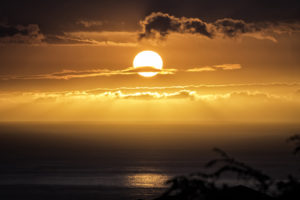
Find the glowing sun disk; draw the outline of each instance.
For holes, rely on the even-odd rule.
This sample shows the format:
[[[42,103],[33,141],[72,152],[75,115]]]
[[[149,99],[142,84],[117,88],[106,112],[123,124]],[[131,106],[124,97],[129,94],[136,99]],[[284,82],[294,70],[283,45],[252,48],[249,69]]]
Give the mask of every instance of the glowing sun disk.
[[[157,70],[162,70],[163,66],[163,62],[162,59],[159,54],[153,51],[142,51],[136,55],[133,62],[133,66],[134,68],[145,67],[151,67]],[[139,75],[146,77],[152,77],[159,73],[157,72],[138,72]]]

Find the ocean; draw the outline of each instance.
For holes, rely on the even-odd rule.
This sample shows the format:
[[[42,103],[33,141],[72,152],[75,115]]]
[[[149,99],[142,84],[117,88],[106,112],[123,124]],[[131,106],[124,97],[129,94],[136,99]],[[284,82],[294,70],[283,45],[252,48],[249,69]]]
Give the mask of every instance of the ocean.
[[[8,122],[0,124],[0,199],[104,199],[111,200],[120,199],[125,200],[152,199],[161,195],[168,187],[165,182],[175,176],[184,175],[205,170],[203,166],[210,160],[219,156],[211,150],[215,147],[222,149],[235,158],[259,169],[277,179],[284,179],[289,174],[299,175],[300,161],[299,156],[292,155],[293,145],[286,142],[287,138],[300,132],[300,124],[282,123],[208,123],[193,123],[189,124],[171,123],[111,123],[89,122]],[[235,177],[224,177],[224,181],[234,184],[239,184]]]

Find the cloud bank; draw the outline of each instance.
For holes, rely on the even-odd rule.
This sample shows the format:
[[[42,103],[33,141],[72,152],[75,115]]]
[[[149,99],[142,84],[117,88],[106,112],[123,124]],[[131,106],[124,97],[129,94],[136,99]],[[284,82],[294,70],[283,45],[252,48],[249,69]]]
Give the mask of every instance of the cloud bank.
[[[295,24],[279,23],[275,24],[268,22],[250,23],[242,20],[234,19],[229,18],[219,19],[212,23],[206,22],[198,18],[191,18],[183,17],[179,18],[166,13],[157,12],[153,12],[153,13],[145,17],[145,19],[140,21],[140,24],[142,28],[142,32],[138,35],[140,39],[145,38],[155,38],[164,39],[171,33],[186,33],[200,35],[209,38],[214,38],[220,36],[230,38],[235,38],[244,35],[256,38],[257,39],[266,39],[276,41],[272,34],[277,34],[296,31],[300,30],[299,24]]]
[[[276,36],[285,33],[300,32],[300,26],[299,22],[249,22],[239,19],[226,18],[218,19],[213,22],[207,22],[199,18],[179,17],[174,16],[167,13],[158,12],[154,12],[139,21],[142,31],[137,30],[125,31],[122,29],[112,31],[105,26],[109,23],[104,20],[84,20],[84,19],[73,21],[73,28],[69,30],[64,30],[64,26],[54,33],[49,33],[41,31],[38,24],[16,25],[0,23],[0,44],[24,44],[47,45],[62,45],[66,46],[70,45],[95,46],[113,46],[134,47],[140,45],[139,40],[144,38],[165,39],[170,33],[190,34],[199,35],[211,39],[219,37],[232,38],[237,38],[241,36],[245,36],[255,38],[261,40],[269,40],[276,42]]]
[[[0,121],[54,121],[58,120],[77,121],[87,120],[100,121],[159,121],[176,121],[184,122],[217,121],[244,122],[248,123],[253,122],[300,122],[300,100],[299,95],[294,96],[285,94],[281,95],[260,91],[238,90],[238,91],[215,93],[208,93],[204,94],[196,90],[180,89],[173,91],[150,91],[145,89],[142,91],[135,91],[127,92],[119,90],[113,91],[103,91],[99,92],[81,91],[49,92],[23,92],[0,93]]]

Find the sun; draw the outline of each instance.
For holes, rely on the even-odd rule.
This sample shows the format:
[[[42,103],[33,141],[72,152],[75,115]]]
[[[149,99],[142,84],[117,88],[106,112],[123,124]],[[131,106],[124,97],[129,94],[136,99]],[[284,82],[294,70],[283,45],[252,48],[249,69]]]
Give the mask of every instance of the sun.
[[[151,69],[152,67],[153,71],[150,70],[150,71],[147,70],[146,72],[140,71],[142,72],[138,72],[138,74],[144,77],[152,77],[156,75],[157,75],[159,70],[162,70],[163,66],[163,62],[161,56],[157,53],[153,51],[150,51],[146,50],[148,51],[143,51],[137,54],[134,59],[133,62],[133,66],[135,69],[142,68],[140,69],[147,67]]]

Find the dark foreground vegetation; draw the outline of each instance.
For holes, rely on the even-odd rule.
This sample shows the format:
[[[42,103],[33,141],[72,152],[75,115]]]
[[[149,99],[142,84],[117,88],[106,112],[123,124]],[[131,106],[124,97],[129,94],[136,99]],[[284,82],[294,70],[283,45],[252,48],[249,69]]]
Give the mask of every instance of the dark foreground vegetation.
[[[200,172],[191,174],[187,176],[179,176],[172,179],[167,182],[170,186],[157,200],[218,200],[222,199],[239,200],[299,200],[300,198],[300,184],[299,179],[289,173],[285,180],[276,180],[259,170],[253,168],[242,162],[241,162],[230,156],[221,149],[215,148],[214,151],[219,154],[219,158],[209,161],[205,166],[209,172]],[[227,174],[236,175],[236,178],[244,183],[243,185],[230,185],[220,181],[222,176]],[[286,141],[295,145],[294,151],[295,157],[300,151],[300,135],[294,135]]]
[[[83,168],[77,168],[64,163],[59,165],[40,167],[40,158],[38,157],[37,167],[24,165],[18,166],[16,161],[16,166],[8,165],[7,168],[2,162],[2,174],[5,179],[0,186],[0,200],[84,200],[135,200],[139,199],[148,200],[158,197],[155,200],[237,200],[300,200],[300,186],[299,177],[288,173],[285,178],[281,180],[276,179],[267,174],[240,161],[234,158],[222,150],[217,148],[213,150],[217,153],[218,157],[208,162],[202,172],[194,173],[184,176],[175,177],[168,181],[168,188],[136,188],[99,185],[85,185],[80,182],[74,181],[74,184],[54,184],[50,182],[46,184],[39,184],[34,182],[41,175],[45,174],[50,177],[54,177],[58,174],[62,173],[64,177],[69,176],[71,177],[79,172],[87,173],[90,168],[86,167],[84,162]],[[300,151],[300,135],[296,135],[288,139],[288,143],[294,147],[294,154],[295,159],[299,159]],[[13,178],[20,175],[27,177],[31,184],[25,183],[19,183],[15,184]],[[26,154],[20,154],[25,156],[14,156],[19,159],[21,164],[25,162],[32,163]],[[228,181],[227,177],[236,178],[235,184]],[[14,158],[13,154],[9,151],[2,151],[10,156]],[[46,150],[50,149],[53,151],[56,149],[46,146]],[[52,163],[51,157],[45,161]],[[97,176],[93,170],[90,174]],[[276,160],[283,158],[281,154]],[[14,160],[9,160],[8,164],[14,162]],[[55,159],[58,153],[54,151]],[[25,148],[20,148],[26,150],[28,146],[24,145]],[[61,158],[66,159],[65,154]],[[300,167],[295,166],[299,171]],[[42,156],[45,151],[41,151]],[[87,175],[83,173],[83,178]],[[9,179],[11,173],[13,176]],[[79,158],[81,164],[80,156],[75,159]],[[83,155],[87,155],[85,151]],[[290,171],[285,169],[287,173]],[[176,154],[175,159],[178,158]]]

